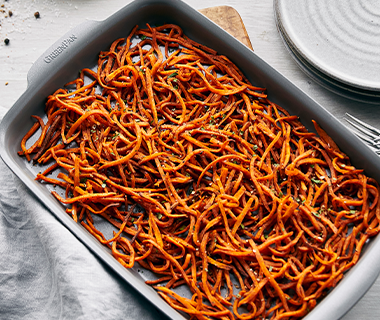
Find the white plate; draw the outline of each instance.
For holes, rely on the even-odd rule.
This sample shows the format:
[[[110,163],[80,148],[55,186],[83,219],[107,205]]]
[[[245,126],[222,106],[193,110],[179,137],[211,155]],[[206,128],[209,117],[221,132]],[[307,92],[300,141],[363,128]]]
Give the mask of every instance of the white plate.
[[[359,1],[336,0],[332,1],[324,0],[313,1],[295,0],[275,0],[275,9],[277,24],[284,40],[293,57],[307,69],[308,73],[312,73],[326,84],[332,84],[332,90],[342,94],[346,90],[354,93],[372,97],[380,97],[380,1],[363,0]]]

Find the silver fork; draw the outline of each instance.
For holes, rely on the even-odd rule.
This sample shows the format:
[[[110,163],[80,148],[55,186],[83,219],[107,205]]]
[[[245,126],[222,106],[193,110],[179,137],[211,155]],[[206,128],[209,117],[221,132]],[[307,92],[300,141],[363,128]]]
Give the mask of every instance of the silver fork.
[[[347,113],[346,112],[346,116],[350,118],[349,119],[345,118],[346,121],[357,130],[351,130],[353,133],[363,140],[378,154],[380,154],[380,130],[366,123]]]

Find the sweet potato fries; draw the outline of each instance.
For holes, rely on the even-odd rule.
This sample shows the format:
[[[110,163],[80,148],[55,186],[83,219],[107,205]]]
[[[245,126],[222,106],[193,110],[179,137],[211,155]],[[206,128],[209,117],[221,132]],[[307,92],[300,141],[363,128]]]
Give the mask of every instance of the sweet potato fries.
[[[97,71],[82,69],[78,78],[48,97],[46,105],[47,122],[35,115],[36,122],[21,142],[20,154],[30,161],[50,166],[35,179],[61,187],[64,193],[51,192],[66,208],[67,213],[107,247],[123,266],[130,269],[136,262],[157,274],[157,279],[148,281],[172,307],[198,319],[294,319],[306,315],[358,260],[362,249],[368,238],[378,233],[380,220],[379,185],[350,164],[349,158],[341,152],[323,130],[316,124],[317,135],[307,130],[297,118],[267,99],[265,89],[253,86],[228,58],[186,37],[178,26],[169,24],[157,27],[134,28],[129,37],[115,40],[109,50],[99,54]],[[100,216],[116,228],[112,237],[105,237],[96,227],[94,216]],[[175,289],[179,286],[187,286],[191,294],[187,297],[179,296]],[[36,143],[28,142],[31,136],[38,136]]]

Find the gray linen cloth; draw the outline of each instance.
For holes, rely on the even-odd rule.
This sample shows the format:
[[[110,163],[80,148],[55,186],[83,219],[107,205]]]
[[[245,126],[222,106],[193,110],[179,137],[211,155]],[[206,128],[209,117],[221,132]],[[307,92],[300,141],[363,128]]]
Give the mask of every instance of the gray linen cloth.
[[[118,277],[114,272],[100,261],[52,215],[8,168],[0,158],[0,319],[40,319],[149,319],[165,319],[162,314],[135,290]],[[4,114],[4,109],[0,107],[0,120]]]

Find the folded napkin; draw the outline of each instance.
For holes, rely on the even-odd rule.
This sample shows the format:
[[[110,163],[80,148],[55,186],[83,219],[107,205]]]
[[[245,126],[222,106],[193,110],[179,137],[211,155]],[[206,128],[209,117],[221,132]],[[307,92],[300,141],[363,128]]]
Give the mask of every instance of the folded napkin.
[[[98,259],[53,216],[34,196],[0,159],[0,319],[39,319],[113,319],[167,319],[161,313],[135,290],[122,280],[109,268]],[[0,108],[0,116],[4,115],[4,110]]]

